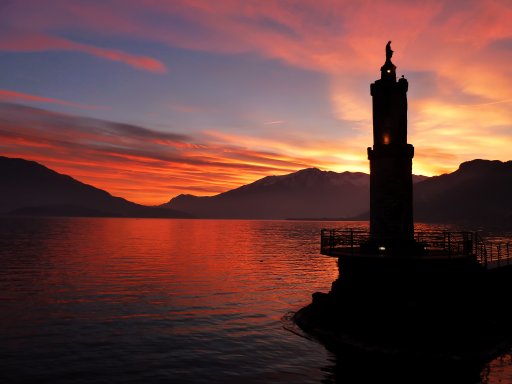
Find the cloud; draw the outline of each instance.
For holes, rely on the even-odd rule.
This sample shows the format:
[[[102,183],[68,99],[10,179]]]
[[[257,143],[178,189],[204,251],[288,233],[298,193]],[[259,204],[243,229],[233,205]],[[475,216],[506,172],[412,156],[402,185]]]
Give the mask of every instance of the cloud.
[[[49,35],[49,34],[33,32],[31,33],[14,30],[6,30],[3,27],[3,32],[0,36],[0,50],[14,52],[30,52],[53,51],[72,51],[81,52],[108,60],[123,63],[137,69],[157,73],[163,73],[167,72],[166,66],[160,61],[150,57],[130,54],[119,50],[102,48],[91,45],[76,42],[63,38]]]
[[[424,173],[433,174],[440,166],[444,169],[455,169],[460,161],[469,160],[468,156],[497,156],[504,160],[509,158],[505,145],[512,131],[502,132],[504,126],[512,126],[512,118],[507,100],[512,99],[512,72],[510,68],[512,32],[510,25],[512,10],[506,2],[481,0],[440,2],[410,1],[347,1],[291,2],[269,1],[263,5],[258,1],[237,2],[233,1],[212,2],[200,0],[169,5],[164,2],[154,2],[152,11],[178,19],[195,33],[182,35],[171,26],[148,27],[144,19],[138,20],[137,33],[170,45],[209,52],[231,53],[254,52],[268,59],[277,59],[291,66],[325,73],[329,78],[333,115],[355,131],[371,129],[371,101],[367,86],[380,75],[378,70],[384,59],[384,44],[389,39],[393,40],[395,54],[393,59],[398,66],[399,74],[404,73],[410,79],[410,120],[411,140],[428,147],[439,146],[440,152],[452,152],[450,159],[440,156],[443,165],[427,164],[435,158],[415,159],[416,166]],[[126,13],[117,15],[119,25],[124,25],[127,15],[137,8],[136,2],[130,2]],[[474,106],[460,109],[461,104]]]
[[[156,0],[148,4],[133,0],[101,2],[75,2],[55,0],[51,10],[41,7],[36,0],[28,2],[35,11],[25,12],[30,7],[13,4],[5,14],[19,21],[20,29],[26,30],[27,23],[41,34],[36,37],[27,37],[24,45],[28,50],[41,46],[77,49],[109,58],[110,53],[64,39],[43,35],[45,31],[85,30],[96,35],[127,37],[208,52],[232,53],[255,52],[267,58],[278,59],[293,66],[335,74],[346,72],[352,75],[374,71],[383,59],[385,41],[393,39],[398,57],[407,51],[408,55],[401,62],[407,65],[412,64],[421,70],[453,63],[454,58],[467,56],[468,52],[479,51],[495,40],[510,38],[509,20],[512,16],[512,10],[505,1],[477,0],[441,2],[437,1],[390,1],[380,0],[340,1],[320,0],[315,2],[299,0],[293,2],[248,0],[243,1],[176,0],[172,2]],[[131,65],[152,68],[157,71],[164,69],[157,63],[134,60]],[[122,55],[112,54],[113,59],[131,61]],[[14,49],[24,38],[18,37]],[[382,52],[382,56],[376,56],[374,52]]]
[[[206,194],[212,194],[231,189],[271,174],[283,174],[311,166],[321,165],[322,161],[299,155],[304,148],[289,147],[287,153],[281,153],[279,144],[270,140],[259,143],[259,150],[249,144],[250,138],[216,136],[212,134],[205,134],[194,137],[180,133],[161,132],[147,127],[64,114],[10,103],[0,103],[0,151],[3,155],[20,157],[38,161],[59,172],[65,173],[117,195],[142,203],[155,204],[165,202],[171,197],[182,192]]]
[[[45,97],[24,93],[4,89],[0,89],[0,102],[28,102],[47,103],[68,106],[76,107],[81,109],[92,110],[101,110],[110,109],[107,107],[81,104],[54,98]]]

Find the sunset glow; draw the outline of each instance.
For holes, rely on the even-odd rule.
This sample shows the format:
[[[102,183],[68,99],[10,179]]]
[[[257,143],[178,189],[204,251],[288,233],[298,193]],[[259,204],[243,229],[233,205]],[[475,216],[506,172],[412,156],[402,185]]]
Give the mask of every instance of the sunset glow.
[[[379,78],[386,42],[392,39],[397,75],[409,80],[409,142],[415,146],[414,174],[434,175],[455,170],[461,162],[477,158],[509,160],[512,143],[512,6],[505,0],[433,1],[231,1],[187,0],[142,2],[133,0],[96,2],[73,0],[29,1],[0,4],[0,72],[0,155],[38,161],[50,168],[133,201],[146,204],[160,204],[181,193],[212,195],[246,184],[267,175],[288,173],[311,166],[326,170],[368,172],[367,147],[372,145],[370,83]]]

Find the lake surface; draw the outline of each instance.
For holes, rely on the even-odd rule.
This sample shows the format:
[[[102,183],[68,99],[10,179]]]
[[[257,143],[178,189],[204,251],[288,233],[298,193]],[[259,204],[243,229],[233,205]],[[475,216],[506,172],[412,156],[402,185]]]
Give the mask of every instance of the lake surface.
[[[313,291],[328,291],[337,274],[336,260],[319,255],[319,232],[321,228],[360,227],[367,223],[319,222],[80,218],[0,218],[0,383],[7,383],[275,383],[339,383],[360,382],[373,369],[372,362],[366,361],[353,365],[325,350],[321,344],[290,331],[290,325],[283,316],[309,303]],[[508,354],[494,361],[466,382],[504,383],[512,382],[512,362]],[[419,382],[425,373],[412,370],[409,382]],[[400,377],[400,372],[387,372],[383,369],[381,381],[390,382],[385,376]],[[434,372],[437,382],[443,382],[443,374]]]

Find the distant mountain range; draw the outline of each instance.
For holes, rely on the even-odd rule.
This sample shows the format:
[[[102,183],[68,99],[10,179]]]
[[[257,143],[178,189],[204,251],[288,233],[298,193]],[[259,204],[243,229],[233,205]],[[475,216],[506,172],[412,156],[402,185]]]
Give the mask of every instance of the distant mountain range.
[[[163,206],[183,210],[199,217],[210,218],[236,218],[277,219],[307,217],[351,217],[359,214],[365,210],[369,200],[369,178],[367,174],[346,172],[342,173],[326,172],[311,168],[281,176],[268,176],[252,183],[211,197],[199,197],[191,195],[179,195]]]
[[[0,214],[26,215],[37,216],[80,216],[139,217],[191,217],[188,214],[171,209],[142,206],[118,197],[114,197],[107,192],[89,185],[80,182],[69,176],[61,174],[49,169],[38,163],[21,159],[9,158],[0,156]]]
[[[311,168],[282,176],[270,176],[233,190],[210,197],[199,197],[191,195],[178,195],[163,206],[188,212],[197,217],[210,218],[248,218],[263,219],[306,218],[329,219],[367,219],[369,210],[369,174],[348,172],[336,173]],[[512,226],[512,161],[505,162],[482,160],[473,160],[460,165],[459,169],[452,173],[434,177],[414,176],[414,216],[416,221],[465,224],[473,226],[480,225]]]
[[[180,195],[172,199],[163,206],[188,212],[198,217],[209,218],[226,218],[235,219],[250,218],[257,219],[338,218],[356,218],[367,211],[369,206],[369,175],[364,173],[322,171],[315,168],[308,168],[291,174],[280,176],[268,176],[247,185],[210,197],[201,197],[190,195]],[[415,176],[415,181],[424,180],[426,176]]]
[[[369,205],[369,175],[364,173],[320,171],[314,167],[286,175],[265,177],[252,183],[214,196],[204,197],[189,195],[179,195],[159,207],[149,207],[136,204],[51,170],[38,163],[21,159],[0,157],[0,214],[59,216],[169,217],[184,217],[237,219],[368,219]],[[473,160],[461,164],[456,172],[434,177],[414,176],[414,217],[417,222],[457,223],[474,226],[487,226],[512,227],[512,161]]]

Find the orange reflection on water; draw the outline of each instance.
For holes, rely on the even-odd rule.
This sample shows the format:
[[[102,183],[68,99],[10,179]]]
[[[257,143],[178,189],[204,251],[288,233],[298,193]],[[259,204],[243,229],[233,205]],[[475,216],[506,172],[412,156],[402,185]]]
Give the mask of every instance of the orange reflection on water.
[[[318,230],[321,225],[313,222],[200,220],[130,219],[45,219],[46,233],[42,231],[37,241],[38,256],[50,264],[41,282],[50,301],[55,303],[82,304],[102,303],[115,306],[119,311],[110,312],[111,317],[167,317],[171,312],[187,317],[222,315],[226,316],[249,311],[279,318],[287,310],[295,310],[309,300],[311,293],[320,290],[326,291],[337,276],[336,261],[318,255]],[[123,310],[122,305],[134,305],[141,302],[140,310]],[[58,292],[50,292],[55,287],[60,287]],[[261,321],[257,316],[248,321]]]

